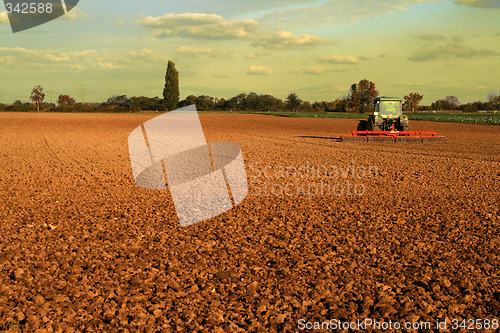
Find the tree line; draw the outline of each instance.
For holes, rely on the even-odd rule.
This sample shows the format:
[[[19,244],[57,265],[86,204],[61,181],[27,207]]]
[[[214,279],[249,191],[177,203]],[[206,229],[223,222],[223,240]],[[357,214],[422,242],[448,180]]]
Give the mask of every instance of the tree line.
[[[112,96],[103,103],[76,103],[75,99],[68,95],[59,95],[57,105],[53,103],[44,103],[45,95],[41,86],[35,86],[32,91],[30,97],[32,104],[18,101],[11,105],[0,104],[0,110],[25,112],[29,111],[80,112],[139,112],[143,110],[162,111],[167,111],[193,104],[201,111],[278,111],[301,112],[353,112],[360,113],[371,112],[373,107],[373,100],[380,95],[374,82],[364,79],[351,85],[348,96],[331,101],[323,101],[311,103],[301,99],[293,92],[284,100],[268,94],[242,93],[227,99],[203,95],[191,95],[180,101],[179,80],[179,74],[173,62],[168,61],[162,98],[158,97],[128,97],[124,95]],[[461,104],[456,96],[448,96],[443,99],[438,100],[427,106],[419,105],[424,96],[417,92],[412,92],[404,97],[404,109],[411,112],[436,110],[475,112],[485,110],[500,110],[500,94],[489,93],[487,102],[478,101],[465,104]]]

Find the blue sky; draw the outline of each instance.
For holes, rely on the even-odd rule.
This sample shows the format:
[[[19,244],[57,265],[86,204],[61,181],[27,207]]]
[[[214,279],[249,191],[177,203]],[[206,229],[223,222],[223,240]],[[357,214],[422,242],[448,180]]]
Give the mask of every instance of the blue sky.
[[[500,51],[500,0],[402,0],[398,1],[344,0],[271,0],[237,1],[231,0],[133,1],[121,0],[81,1],[76,8],[63,17],[33,29],[12,34],[4,8],[0,6],[0,102],[9,103],[16,99],[27,100],[33,85],[42,84],[52,102],[60,94],[70,94],[78,101],[102,101],[115,94],[161,96],[167,60],[173,60],[180,74],[181,97],[202,94],[227,98],[242,92],[270,93],[284,99],[291,91],[308,101],[332,100],[346,95],[351,84],[365,78],[374,82],[382,95],[402,96],[415,91],[424,95],[424,103],[428,104],[447,95],[456,95],[462,103],[486,99],[488,92],[500,92],[499,58]]]

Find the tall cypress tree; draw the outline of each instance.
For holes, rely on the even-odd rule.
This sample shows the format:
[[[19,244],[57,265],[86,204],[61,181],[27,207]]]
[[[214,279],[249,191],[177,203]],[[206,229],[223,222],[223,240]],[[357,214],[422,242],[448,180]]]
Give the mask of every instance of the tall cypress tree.
[[[165,79],[165,86],[163,92],[163,96],[167,106],[167,110],[172,110],[176,109],[177,105],[179,102],[179,98],[180,94],[179,89],[179,80],[178,73],[175,67],[175,63],[169,60],[168,64]]]

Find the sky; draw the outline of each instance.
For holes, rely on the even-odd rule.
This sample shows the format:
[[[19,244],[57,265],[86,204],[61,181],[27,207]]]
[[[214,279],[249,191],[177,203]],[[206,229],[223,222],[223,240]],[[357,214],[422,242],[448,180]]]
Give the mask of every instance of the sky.
[[[346,96],[351,85],[363,79],[373,81],[382,96],[402,97],[414,91],[424,95],[423,105],[453,94],[463,103],[486,99],[489,92],[500,93],[500,0],[254,0],[250,1],[230,0],[146,0],[140,1],[118,0],[81,0],[78,5],[64,16],[40,26],[17,33],[12,33],[5,7],[0,3],[0,103],[11,103],[16,100],[28,101],[31,90],[35,85],[41,85],[47,94],[46,101],[55,102],[59,94],[69,94],[79,102],[101,102],[114,95],[161,97],[168,60],[174,61],[179,72],[181,98],[191,95],[206,95],[222,98],[229,98],[242,92],[273,95],[283,99],[291,92],[308,101],[329,101]]]

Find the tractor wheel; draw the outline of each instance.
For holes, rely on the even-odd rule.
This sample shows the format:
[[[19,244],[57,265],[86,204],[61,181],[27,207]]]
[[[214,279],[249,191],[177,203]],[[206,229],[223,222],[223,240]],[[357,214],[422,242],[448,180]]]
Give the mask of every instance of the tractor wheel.
[[[405,123],[401,124],[401,123],[397,126],[397,130],[400,131],[409,131],[409,124],[403,124]]]
[[[380,126],[378,126],[374,123],[373,119],[369,119],[367,122],[367,130],[370,131],[380,131]]]
[[[367,121],[365,120],[360,120],[357,127],[357,131],[366,131],[367,129]]]

